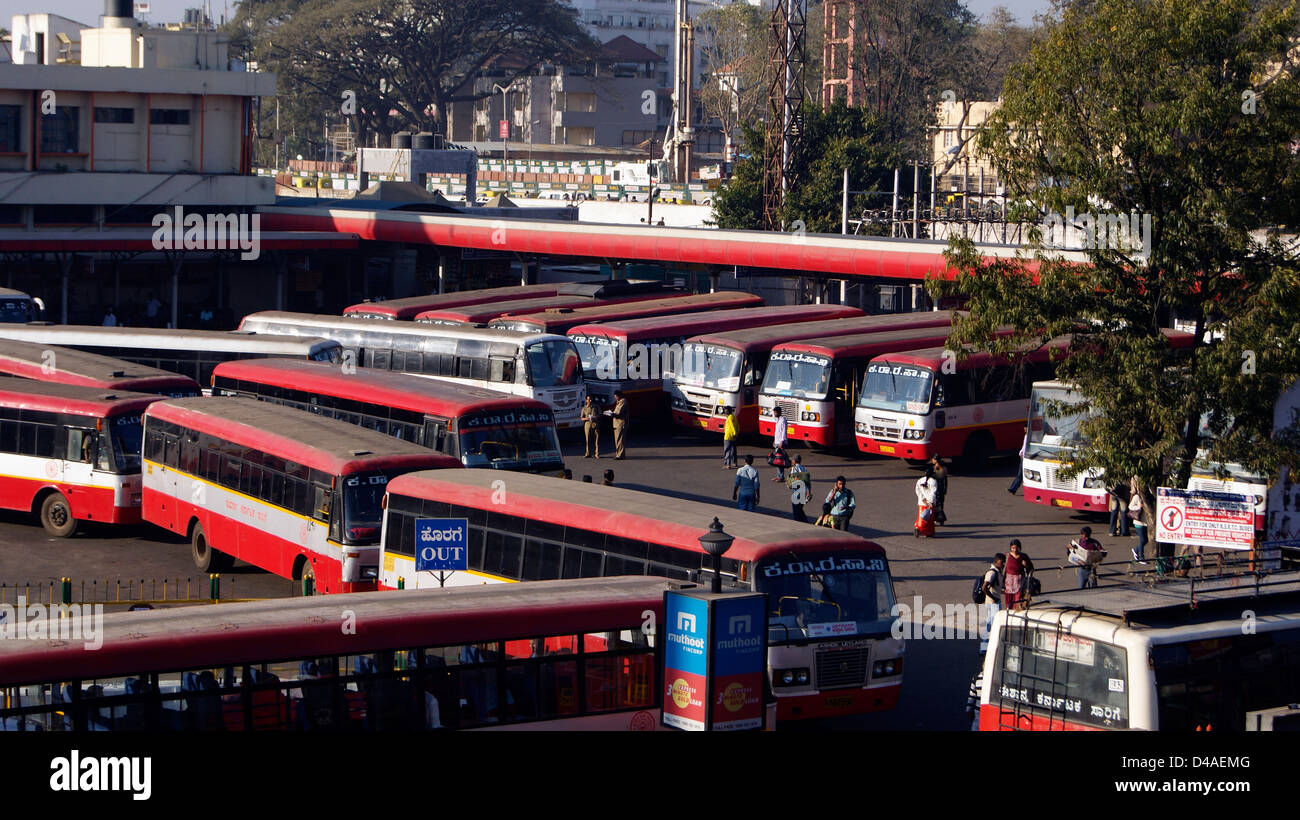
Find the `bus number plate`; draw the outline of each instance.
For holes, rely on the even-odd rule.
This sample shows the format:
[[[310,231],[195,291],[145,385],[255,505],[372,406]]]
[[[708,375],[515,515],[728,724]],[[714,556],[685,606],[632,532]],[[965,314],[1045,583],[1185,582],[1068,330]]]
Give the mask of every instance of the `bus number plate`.
[[[850,708],[853,704],[853,698],[848,696],[832,696],[824,698],[824,706],[828,708]]]
[[[1072,508],[1073,504],[1072,500],[1064,499],[1053,499],[1052,504],[1059,507]]]
[[[882,453],[888,453],[892,454],[896,452],[896,447],[889,445],[880,445],[880,449]]]

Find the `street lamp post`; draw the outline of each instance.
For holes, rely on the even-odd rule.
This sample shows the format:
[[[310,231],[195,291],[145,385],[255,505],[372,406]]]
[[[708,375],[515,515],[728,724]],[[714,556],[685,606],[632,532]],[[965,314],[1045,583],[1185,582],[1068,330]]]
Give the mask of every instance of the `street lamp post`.
[[[500,91],[502,95],[503,115],[502,119],[506,124],[505,134],[503,136],[503,170],[506,175],[506,192],[509,193],[510,189],[510,182],[508,168],[508,139],[510,131],[510,127],[509,114],[507,106],[507,94],[510,86],[503,87],[498,84],[493,84],[494,91]]]
[[[700,545],[705,552],[712,556],[713,571],[712,592],[716,594],[721,592],[721,557],[730,547],[734,541],[734,537],[724,532],[723,527],[716,516],[710,525],[707,533],[699,537]]]

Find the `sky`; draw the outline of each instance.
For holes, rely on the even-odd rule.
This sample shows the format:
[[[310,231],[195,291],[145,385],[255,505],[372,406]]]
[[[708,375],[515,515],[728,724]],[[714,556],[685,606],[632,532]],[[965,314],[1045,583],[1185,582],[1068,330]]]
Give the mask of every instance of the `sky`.
[[[11,19],[14,14],[44,12],[57,14],[91,26],[97,25],[104,6],[103,0],[0,0],[0,26],[11,29]],[[1030,23],[1034,14],[1049,9],[1049,0],[966,0],[967,7],[980,18],[995,6],[1004,5],[1024,24]],[[201,0],[151,0],[151,22],[179,22],[182,18],[184,9],[201,7]],[[220,22],[223,13],[232,17],[236,4],[233,0],[210,0],[213,19]]]

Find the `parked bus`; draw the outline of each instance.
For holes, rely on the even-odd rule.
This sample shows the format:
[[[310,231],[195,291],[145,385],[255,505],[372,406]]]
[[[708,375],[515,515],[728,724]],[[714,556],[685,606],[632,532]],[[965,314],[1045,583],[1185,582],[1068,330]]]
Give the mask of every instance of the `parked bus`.
[[[737,291],[726,291],[707,294],[688,294],[620,304],[555,309],[521,315],[509,314],[489,321],[487,326],[527,332],[564,334],[577,325],[657,316],[678,315],[765,306],[764,300],[758,296]]]
[[[284,405],[355,424],[453,456],[468,466],[562,475],[564,466],[551,409],[542,402],[499,392],[400,373],[363,368],[344,369],[332,364],[278,359],[218,364],[213,376],[213,396],[245,396]]]
[[[674,423],[684,426],[721,432],[730,409],[737,409],[739,433],[745,434],[759,432],[759,395],[772,349],[778,345],[798,340],[852,333],[881,331],[897,325],[949,328],[952,316],[933,313],[916,313],[911,321],[903,317],[859,315],[849,318],[708,333],[688,339],[683,346],[683,363],[665,388],[670,393]],[[940,344],[948,338],[945,332],[939,339]]]
[[[186,376],[109,357],[68,348],[8,340],[0,348],[0,373],[39,381],[87,386],[108,390],[126,390],[134,392],[158,394],[170,398],[194,397],[202,393],[198,383]]]
[[[1287,712],[1287,705],[1300,701],[1300,572],[1170,581],[1153,588],[1137,584],[1054,593],[1023,611],[998,611],[978,680],[980,730],[1088,730],[1237,731],[1261,729],[1260,720]],[[1251,613],[1247,630],[1242,611]]]
[[[558,428],[578,426],[578,415],[586,394],[578,354],[572,342],[562,335],[528,334],[487,328],[457,327],[362,319],[345,319],[333,316],[269,311],[250,314],[243,319],[240,330],[295,336],[324,336],[341,344],[346,362],[382,370],[400,371],[529,397],[543,402],[552,408]]]
[[[759,397],[758,433],[769,437],[775,433],[775,408],[780,406],[787,421],[788,438],[824,447],[854,445],[854,410],[867,365],[874,357],[887,353],[944,344],[950,331],[950,325],[934,326],[805,339],[775,346],[771,353]]]
[[[450,293],[423,295],[372,302],[363,302],[344,308],[343,315],[348,317],[390,320],[412,320],[421,312],[432,310],[516,299],[555,296],[559,291],[560,283],[516,286],[460,291]]]
[[[946,458],[961,457],[968,466],[979,466],[995,453],[1017,453],[1022,443],[1032,382],[1052,377],[1055,366],[1052,358],[1065,356],[1071,339],[1061,336],[1024,355],[1019,363],[984,351],[974,351],[958,362],[955,352],[938,347],[884,354],[869,361],[855,412],[855,434],[860,451],[914,460],[925,460],[936,454]]]
[[[614,390],[622,390],[629,404],[629,412],[636,416],[651,416],[661,414],[668,406],[664,384],[681,360],[682,344],[688,338],[710,332],[860,316],[862,312],[856,308],[831,305],[804,305],[800,306],[775,306],[716,311],[682,316],[673,315],[585,324],[572,327],[566,335],[576,344],[589,391],[601,405],[611,404]]]
[[[1088,414],[1077,407],[1085,401],[1072,384],[1058,381],[1034,382],[1031,395],[1028,437],[1022,469],[1025,500],[1031,503],[1105,513],[1109,510],[1107,484],[1103,471],[1096,468],[1079,472],[1071,479],[1064,478],[1063,471],[1073,460],[1074,452],[1088,443],[1080,428]],[[1265,476],[1247,471],[1239,464],[1213,465],[1208,460],[1203,447],[1194,463],[1187,489],[1241,494],[1249,496],[1255,505],[1256,529],[1264,529],[1269,481]],[[1211,437],[1207,417],[1203,417],[1200,431],[1203,441]]]
[[[40,345],[54,345],[97,354],[185,376],[202,385],[210,384],[212,369],[221,362],[249,358],[279,357],[331,362],[340,360],[341,350],[338,343],[319,337],[286,338],[279,336],[223,331],[63,325],[25,326],[0,324],[0,339],[8,339]]]
[[[424,587],[442,583],[433,574],[415,572],[417,522],[422,518],[466,519],[468,530],[468,571],[452,573],[445,583],[463,585],[617,575],[657,575],[702,584],[712,580],[711,560],[698,541],[717,517],[735,539],[721,566],[724,586],[767,593],[769,609],[769,667],[780,719],[832,716],[893,708],[897,702],[903,671],[903,641],[891,636],[893,589],[885,552],[879,545],[851,534],[774,517],[620,488],[518,475],[503,488],[493,484],[499,474],[484,469],[412,473],[395,479],[389,484],[384,522],[381,587]]]
[[[162,396],[0,377],[0,497],[0,508],[34,513],[49,533],[62,538],[73,535],[81,520],[130,525],[140,521],[141,487],[141,413]]]
[[[432,324],[487,326],[491,320],[508,315],[525,315],[554,309],[596,307],[627,304],[665,299],[671,294],[688,295],[684,292],[660,286],[652,289],[643,288],[600,298],[579,294],[560,293],[554,296],[538,297],[436,309],[422,312],[415,317],[418,322]]]
[[[0,288],[0,323],[25,323],[43,321],[46,309],[44,303],[39,297],[33,297],[24,292],[8,288]]]
[[[376,587],[382,496],[389,479],[412,470],[462,466],[456,459],[375,431],[290,408],[242,398],[198,398],[160,401],[144,415],[144,460],[143,519],[190,539],[194,563],[201,572],[220,571],[239,559],[286,578],[311,580],[321,592],[362,591]]]
[[[0,641],[0,727],[15,731],[404,731],[433,729],[654,730],[659,726],[663,692],[663,647],[647,624],[663,624],[665,591],[682,587],[664,578],[586,578],[521,585],[361,593],[322,598],[302,597],[221,604],[219,616],[209,607],[184,607],[104,614],[100,646],[91,649],[81,640],[37,639]],[[339,612],[351,613],[358,630],[340,628]]]

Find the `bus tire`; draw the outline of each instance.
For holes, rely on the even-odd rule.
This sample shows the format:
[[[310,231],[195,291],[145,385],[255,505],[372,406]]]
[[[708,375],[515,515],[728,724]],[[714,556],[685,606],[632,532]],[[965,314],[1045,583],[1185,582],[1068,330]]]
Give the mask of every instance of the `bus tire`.
[[[312,589],[312,595],[316,593],[314,569],[309,559],[304,556],[300,559],[299,566],[295,575],[295,579],[303,583],[304,595],[306,588],[306,583],[310,580]]]
[[[963,471],[969,474],[978,472],[986,468],[989,460],[993,453],[993,442],[990,434],[984,431],[979,431],[969,436],[964,445],[962,455]]]
[[[228,556],[212,547],[208,541],[201,525],[196,523],[193,528],[191,535],[191,546],[192,558],[196,568],[199,572],[210,573],[216,573],[228,568],[233,561],[230,561]]]
[[[77,530],[79,522],[73,517],[68,500],[62,493],[55,491],[47,495],[41,504],[39,514],[42,525],[50,534],[56,537],[65,538],[72,536]]]

